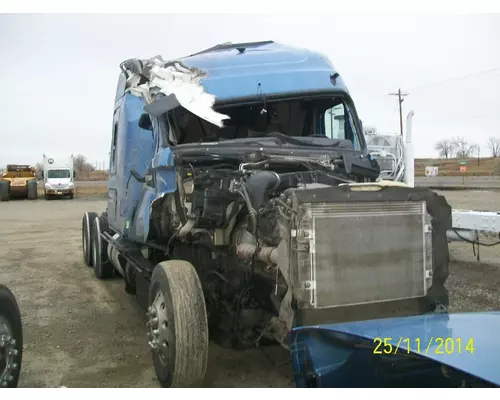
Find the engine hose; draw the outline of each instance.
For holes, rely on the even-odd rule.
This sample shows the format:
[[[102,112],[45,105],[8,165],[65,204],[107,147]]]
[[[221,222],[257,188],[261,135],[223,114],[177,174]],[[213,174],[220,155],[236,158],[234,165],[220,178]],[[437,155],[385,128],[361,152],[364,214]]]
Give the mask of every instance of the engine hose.
[[[255,236],[257,228],[257,213],[255,209],[252,204],[250,197],[246,188],[244,184],[241,187],[241,191],[239,191],[240,194],[244,200],[248,210],[251,221],[252,228],[252,232]]]
[[[252,205],[254,209],[259,209],[265,204],[266,200],[266,196],[270,191],[278,189],[281,180],[278,174],[272,171],[260,171],[251,175],[246,181],[244,187]]]

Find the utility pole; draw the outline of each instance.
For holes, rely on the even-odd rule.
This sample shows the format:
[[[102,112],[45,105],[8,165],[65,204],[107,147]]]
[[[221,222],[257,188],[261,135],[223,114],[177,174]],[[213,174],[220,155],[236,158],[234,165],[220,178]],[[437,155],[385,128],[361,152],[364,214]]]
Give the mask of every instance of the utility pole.
[[[402,104],[404,100],[404,98],[403,97],[408,95],[408,93],[405,93],[401,92],[401,88],[400,90],[399,88],[397,93],[391,93],[388,95],[397,96],[398,96],[399,109],[400,123],[400,133],[402,137],[403,135],[403,127],[402,108]]]

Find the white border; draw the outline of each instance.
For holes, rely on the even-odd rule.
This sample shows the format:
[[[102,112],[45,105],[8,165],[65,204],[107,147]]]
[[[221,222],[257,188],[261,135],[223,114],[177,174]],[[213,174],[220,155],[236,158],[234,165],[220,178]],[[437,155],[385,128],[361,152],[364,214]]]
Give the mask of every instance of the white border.
[[[471,1],[459,0],[422,0],[418,1],[386,0],[382,1],[358,0],[329,1],[322,4],[324,0],[309,0],[305,2],[254,0],[250,2],[239,2],[232,0],[193,0],[185,2],[175,2],[171,0],[153,1],[132,1],[128,0],[116,1],[88,0],[84,1],[40,0],[0,0],[0,13],[130,13],[134,14],[161,13],[190,13],[194,10],[199,13],[279,13],[279,18],[286,18],[286,13],[327,12],[392,12],[470,13],[485,13],[500,12],[500,2],[495,0],[477,0]],[[37,390],[36,397],[65,400],[69,397],[73,400],[88,400],[89,394],[79,389],[50,389],[42,391]],[[191,389],[199,391],[198,396],[234,399],[234,391],[215,389],[208,393],[205,389]],[[417,396],[415,391],[394,389],[378,391],[386,399],[401,399],[403,394],[406,398],[411,393]],[[268,389],[253,389],[251,392],[247,390],[238,390],[238,398],[242,400],[246,398],[254,400],[261,394],[270,393]],[[36,389],[18,389],[13,391],[3,392],[5,397],[10,399],[23,398],[34,394]],[[119,395],[121,399],[132,398],[136,400],[140,389],[113,389],[113,395]],[[274,392],[275,397],[285,395],[289,399],[304,397],[300,391],[289,389],[281,389],[280,393]],[[352,396],[354,390],[361,395],[374,395],[374,390],[336,389],[334,394],[344,393]],[[150,389],[159,391],[158,396],[182,396],[178,389],[172,389],[168,392],[163,389]],[[418,398],[437,392],[431,389],[419,389]],[[456,398],[469,396],[470,392],[462,392],[461,396],[455,391]],[[316,396],[326,395],[326,389],[314,392]],[[100,394],[105,394],[104,389],[88,389]],[[483,391],[483,396],[494,395],[493,391]],[[151,391],[146,394],[141,389],[141,394],[155,396]],[[96,385],[106,385],[106,382],[96,382]]]
[[[172,0],[144,0],[140,1],[124,0],[88,0],[84,1],[80,0],[67,1],[59,0],[0,0],[0,12],[19,13],[130,13],[134,14],[163,13],[224,13],[246,13],[279,13],[282,18],[287,13],[363,12],[420,12],[461,14],[466,13],[500,13],[500,2],[493,0],[476,0],[472,1],[460,0],[377,0],[310,0],[306,2],[277,0],[253,0],[249,2],[242,2],[231,0],[193,0],[185,2],[176,2]]]

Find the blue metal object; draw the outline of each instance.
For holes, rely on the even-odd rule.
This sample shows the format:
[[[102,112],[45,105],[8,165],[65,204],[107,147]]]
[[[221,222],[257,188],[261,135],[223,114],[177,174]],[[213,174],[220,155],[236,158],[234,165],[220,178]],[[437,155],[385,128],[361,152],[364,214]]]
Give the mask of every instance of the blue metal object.
[[[498,334],[500,330],[500,311],[479,313],[447,314],[431,314],[399,318],[393,318],[316,326],[307,326],[295,328],[290,335],[293,367],[296,375],[296,384],[300,387],[312,386],[321,387],[365,387],[386,386],[390,387],[402,385],[403,379],[408,379],[411,386],[419,385],[429,387],[440,387],[450,385],[451,381],[444,376],[441,364],[500,387],[500,354]]]
[[[268,44],[248,48],[244,53],[240,53],[237,48],[231,48],[224,50],[210,52],[180,59],[186,65],[207,71],[208,77],[201,82],[207,92],[215,95],[217,100],[221,102],[233,99],[262,95],[269,96],[303,92],[331,92],[335,90],[348,93],[347,87],[340,76],[335,79],[335,84],[332,83],[332,77],[337,72],[332,64],[327,58],[316,52],[304,49],[299,49],[273,42]]]
[[[108,221],[111,227],[128,239],[140,243],[146,243],[149,233],[150,206],[154,200],[177,190],[172,149],[165,143],[156,116],[152,118],[153,131],[141,129],[138,124],[141,115],[144,111],[144,100],[129,93],[125,93],[125,77],[123,73],[119,77],[115,99],[115,108],[113,120],[113,134],[110,158],[110,175],[108,185]],[[272,42],[222,46],[215,49],[179,59],[185,65],[203,70],[208,74],[201,82],[206,92],[216,96],[216,104],[254,100],[297,94],[303,95],[309,93],[334,94],[339,92],[349,97],[347,88],[329,60],[318,53],[308,50],[295,48]],[[354,142],[354,149],[366,148],[355,137]],[[357,119],[356,110],[352,106],[351,111]],[[146,175],[150,175],[151,180],[147,182]]]
[[[254,46],[249,46],[245,52],[240,53],[236,47],[231,47],[177,59],[187,66],[205,71],[208,75],[201,82],[206,92],[215,95],[217,103],[262,96],[272,96],[310,92],[318,92],[329,93],[342,92],[349,95],[347,87],[342,78],[328,59],[320,53],[305,49],[301,49],[273,42],[266,44]],[[125,78],[121,76],[117,87],[116,100],[120,99],[124,95],[125,85]]]

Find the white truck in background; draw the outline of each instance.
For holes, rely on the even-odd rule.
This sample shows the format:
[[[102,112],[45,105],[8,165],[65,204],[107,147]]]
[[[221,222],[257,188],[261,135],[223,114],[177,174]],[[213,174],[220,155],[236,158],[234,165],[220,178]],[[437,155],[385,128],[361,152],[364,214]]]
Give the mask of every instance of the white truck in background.
[[[46,199],[58,196],[67,196],[71,199],[73,199],[75,191],[75,181],[74,156],[66,157],[49,157],[44,154],[43,157],[43,172],[42,174],[43,178],[45,195]]]

